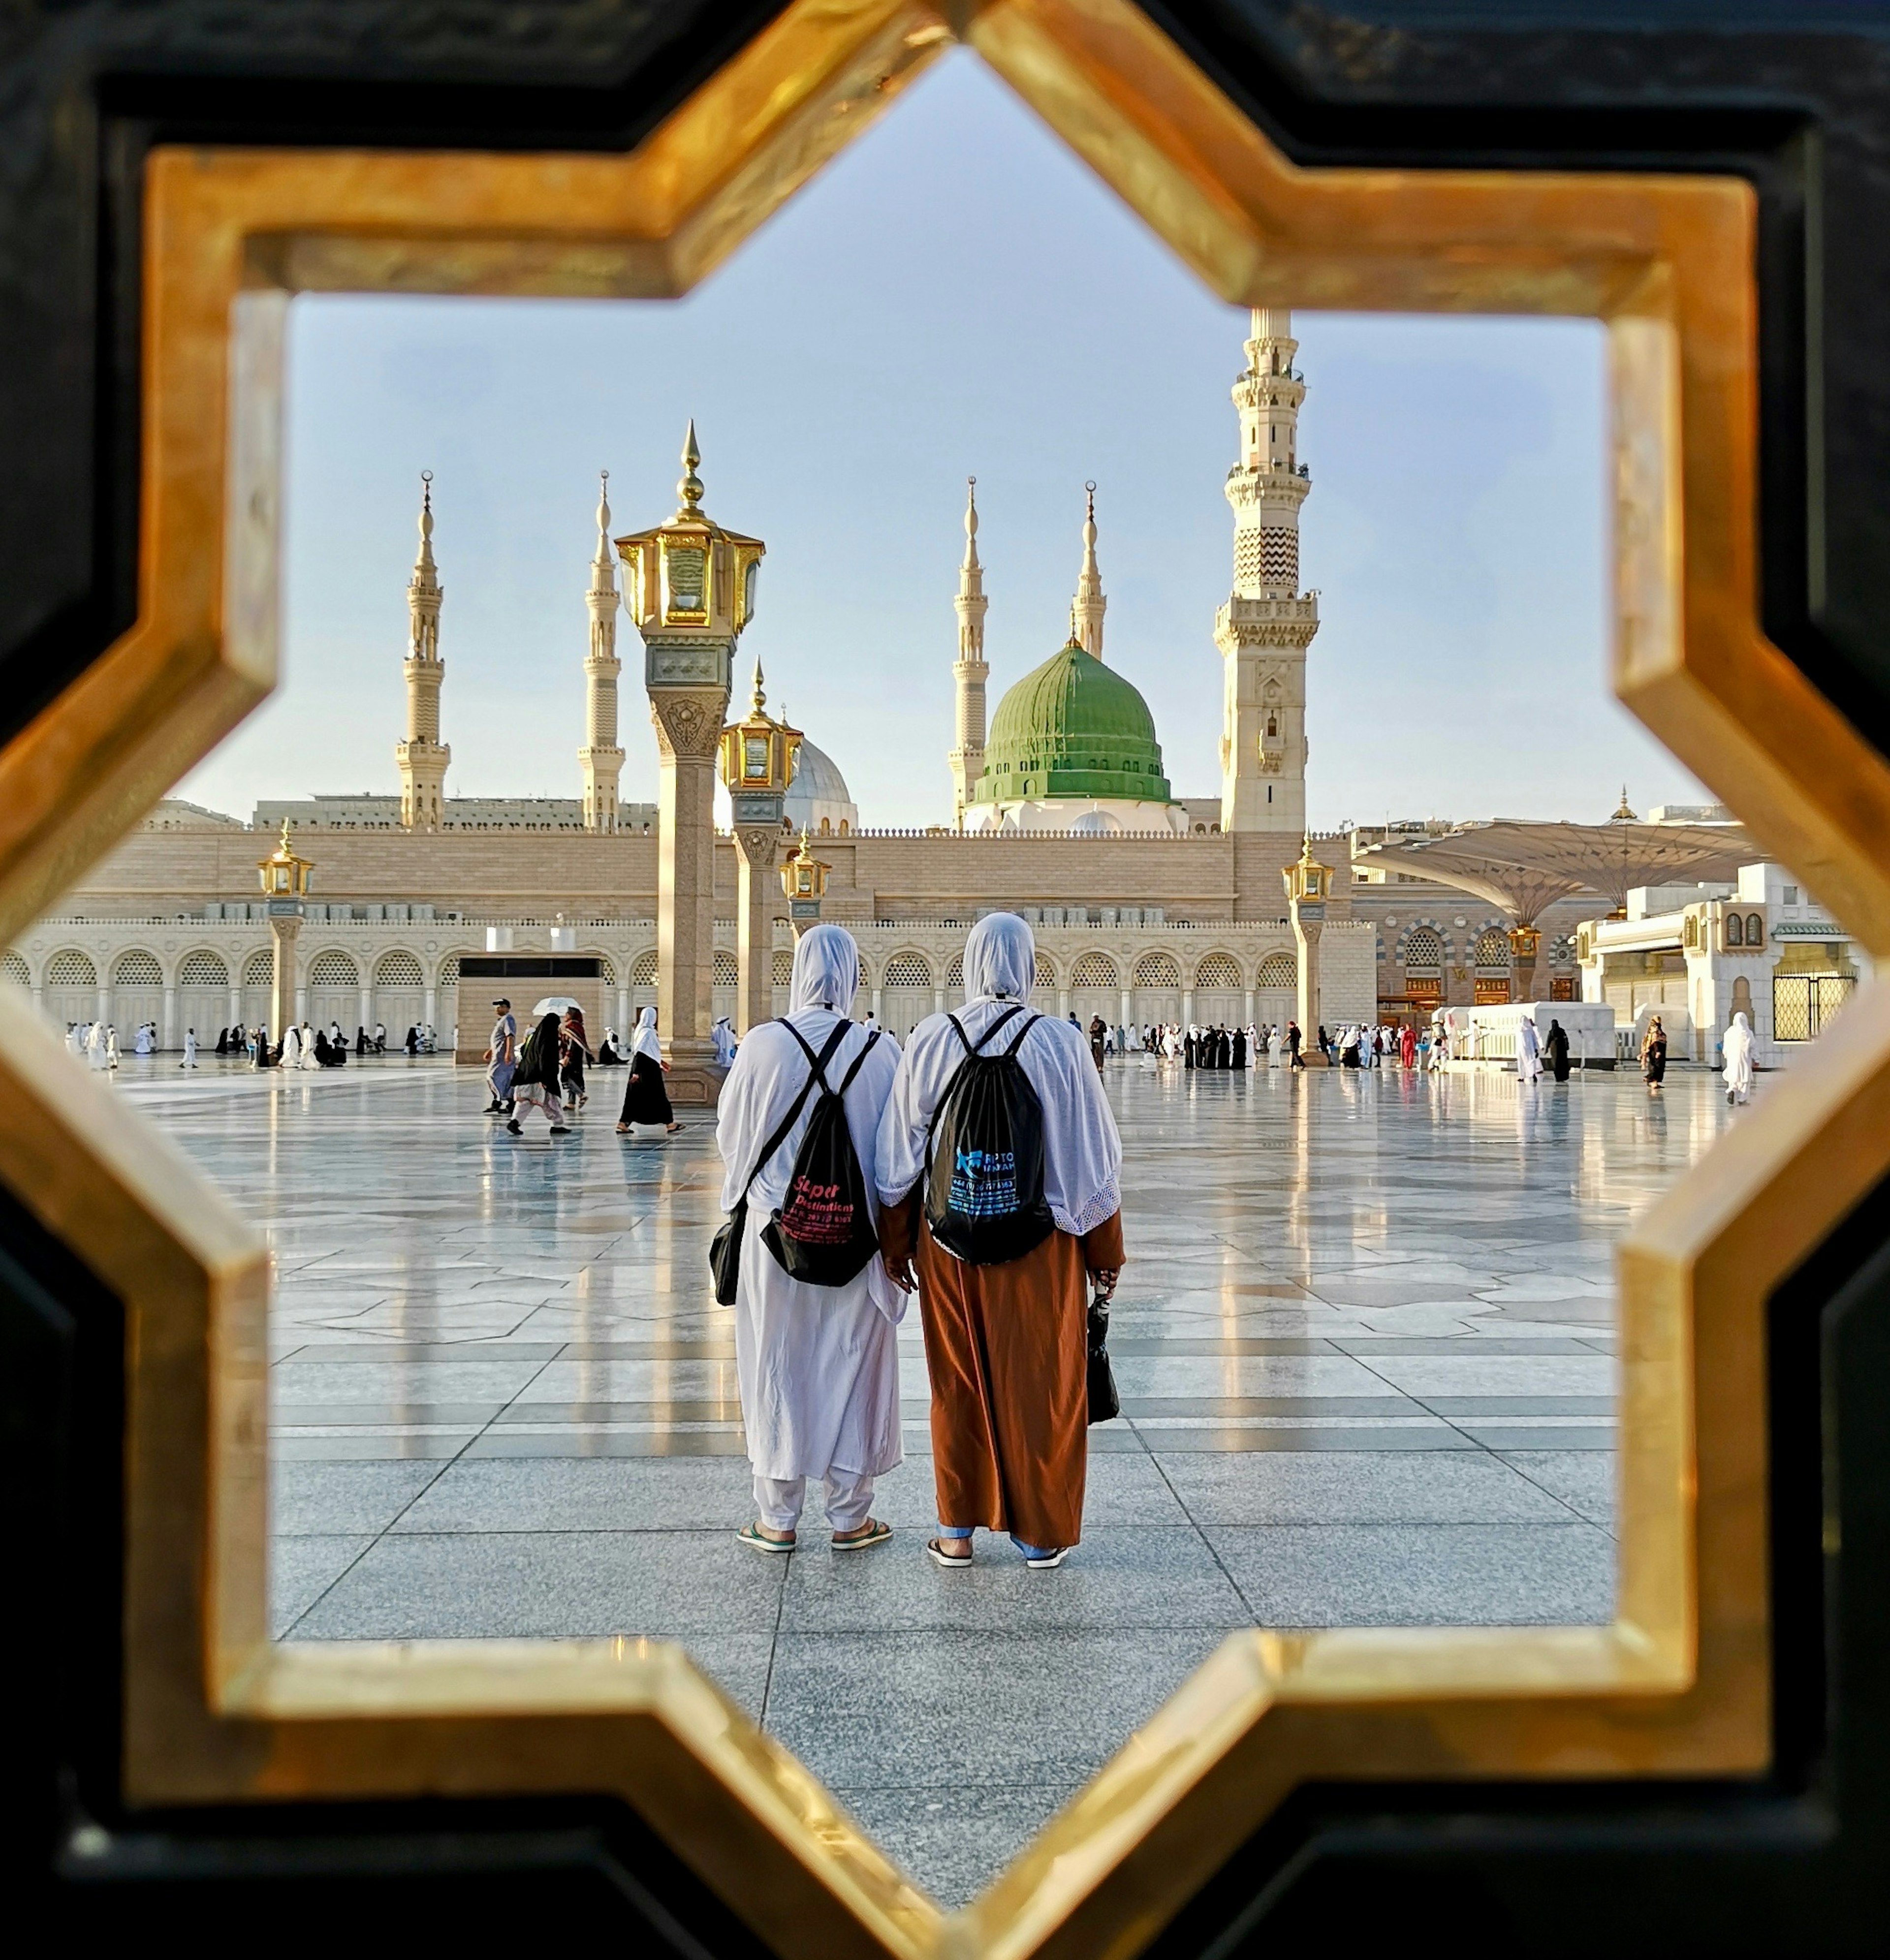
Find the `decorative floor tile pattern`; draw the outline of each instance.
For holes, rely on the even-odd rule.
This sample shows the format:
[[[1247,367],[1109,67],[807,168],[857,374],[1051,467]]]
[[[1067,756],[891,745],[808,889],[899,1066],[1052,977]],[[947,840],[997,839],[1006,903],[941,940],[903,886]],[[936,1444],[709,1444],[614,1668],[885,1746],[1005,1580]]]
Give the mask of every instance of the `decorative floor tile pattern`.
[[[272,1338],[275,1631],[304,1640],[633,1633],[675,1635],[947,1903],[968,1898],[1233,1628],[1602,1621],[1613,1608],[1613,1242],[1629,1220],[1732,1119],[1708,1076],[1678,1071],[1657,1102],[1629,1075],[1526,1089],[1500,1076],[1107,1071],[1125,1144],[1126,1270],[1112,1330],[1124,1418],[1093,1433],[1085,1541],[1061,1570],[1037,1574],[982,1537],[972,1572],[940,1573],[920,1551],[932,1518],[927,1381],[916,1312],[900,1336],[907,1462],[882,1482],[876,1508],[899,1535],[861,1558],[835,1558],[815,1514],[793,1559],[761,1560],[733,1538],[750,1511],[729,1312],[714,1303],[705,1271],[721,1174],[706,1118],[667,1142],[618,1139],[609,1076],[570,1138],[514,1140],[479,1114],[483,1083],[473,1071],[390,1059],[318,1077],[128,1063],[117,1079],[268,1232],[278,1266]]]

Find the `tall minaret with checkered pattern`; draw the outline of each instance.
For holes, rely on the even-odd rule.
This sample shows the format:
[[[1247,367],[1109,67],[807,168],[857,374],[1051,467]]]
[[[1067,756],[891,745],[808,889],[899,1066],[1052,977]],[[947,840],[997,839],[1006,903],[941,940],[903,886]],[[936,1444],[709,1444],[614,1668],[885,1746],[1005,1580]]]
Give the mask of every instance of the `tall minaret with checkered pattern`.
[[[1224,487],[1235,517],[1234,581],[1231,595],[1216,617],[1215,641],[1224,660],[1222,828],[1227,832],[1277,832],[1296,840],[1306,833],[1306,654],[1319,625],[1317,593],[1302,593],[1300,583],[1298,519],[1311,484],[1297,456],[1297,425],[1306,390],[1293,361],[1298,347],[1287,309],[1253,309],[1246,369],[1233,385],[1232,396],[1239,422],[1240,457]]]

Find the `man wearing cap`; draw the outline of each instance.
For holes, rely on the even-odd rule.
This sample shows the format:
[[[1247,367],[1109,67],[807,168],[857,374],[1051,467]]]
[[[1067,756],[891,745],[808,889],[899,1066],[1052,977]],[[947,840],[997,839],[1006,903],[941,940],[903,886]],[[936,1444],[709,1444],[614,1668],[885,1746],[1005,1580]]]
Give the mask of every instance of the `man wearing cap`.
[[[488,1115],[509,1114],[512,1108],[510,1091],[516,1065],[517,1025],[508,999],[501,998],[492,1002],[497,1018],[485,1058],[488,1063],[488,1080],[491,1099],[484,1113]]]

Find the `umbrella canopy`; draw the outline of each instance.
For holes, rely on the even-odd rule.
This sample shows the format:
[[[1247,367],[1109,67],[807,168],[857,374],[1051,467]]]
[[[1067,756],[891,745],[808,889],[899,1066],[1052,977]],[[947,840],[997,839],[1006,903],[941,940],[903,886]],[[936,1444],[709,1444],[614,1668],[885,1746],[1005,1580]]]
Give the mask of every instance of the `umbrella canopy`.
[[[1629,889],[1671,882],[1729,880],[1759,854],[1748,835],[1737,825],[1659,824],[1618,821],[1601,825],[1499,819],[1464,824],[1443,835],[1370,847],[1357,853],[1360,861],[1389,864],[1474,894],[1507,912],[1521,924],[1531,924],[1548,907],[1563,899],[1592,892],[1621,911]]]
[[[581,1011],[581,1004],[570,997],[549,997],[537,1002],[530,1010],[533,1016],[542,1016],[547,1013],[563,1014],[573,1010]]]

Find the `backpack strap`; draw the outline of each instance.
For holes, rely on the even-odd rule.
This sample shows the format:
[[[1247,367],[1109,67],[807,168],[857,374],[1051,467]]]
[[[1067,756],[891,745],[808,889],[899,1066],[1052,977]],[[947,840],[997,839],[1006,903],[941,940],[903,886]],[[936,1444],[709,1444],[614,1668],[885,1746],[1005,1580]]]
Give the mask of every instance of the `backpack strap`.
[[[1040,1014],[1031,1014],[1006,1052],[1006,1059],[1016,1058],[1023,1040],[1027,1036],[1032,1026],[1043,1018]],[[994,1023],[993,1032],[998,1023]]]
[[[876,1028],[870,1031],[867,1042],[848,1069],[838,1091],[835,1092],[842,1099],[851,1087],[867,1056],[880,1038],[881,1031]]]
[[[781,1022],[804,1052],[810,1064],[810,1072],[779,1125],[759,1153],[743,1186],[743,1201],[746,1202],[746,1195],[759,1171],[772,1157],[791,1131],[816,1080],[826,1089],[823,1071],[826,1061],[832,1056],[851,1023],[841,1019],[819,1057],[784,1017]]]

